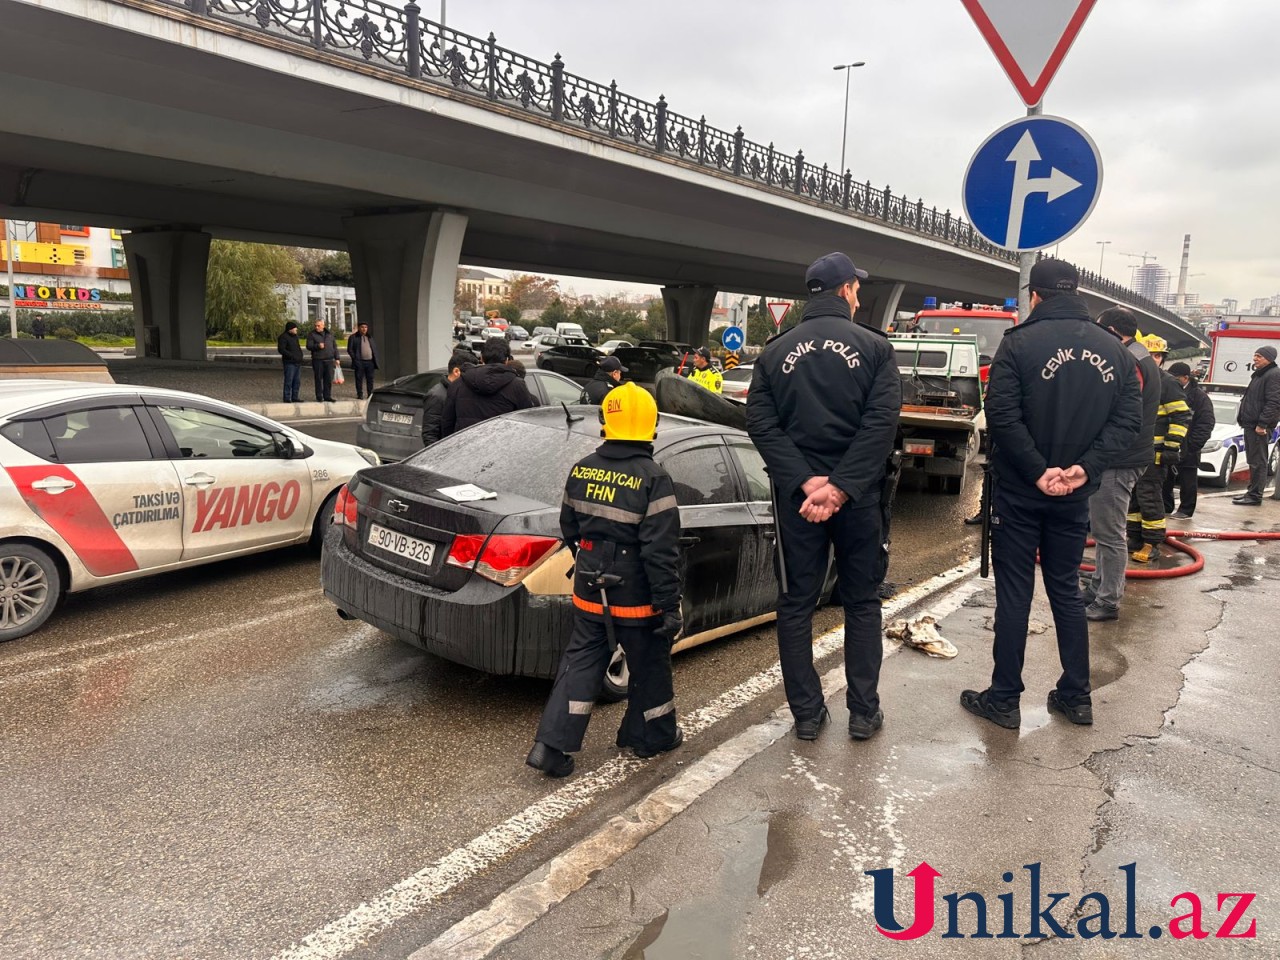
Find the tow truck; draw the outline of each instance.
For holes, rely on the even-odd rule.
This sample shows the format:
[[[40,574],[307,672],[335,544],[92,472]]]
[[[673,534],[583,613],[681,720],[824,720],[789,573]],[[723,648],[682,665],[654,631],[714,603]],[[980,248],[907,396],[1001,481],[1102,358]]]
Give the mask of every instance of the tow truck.
[[[915,333],[889,336],[896,354],[903,391],[903,401],[899,424],[898,448],[902,456],[902,468],[923,471],[931,490],[955,494],[962,491],[969,461],[979,450],[979,418],[982,412],[982,384],[980,378],[980,359],[976,338],[972,336],[942,336]]]

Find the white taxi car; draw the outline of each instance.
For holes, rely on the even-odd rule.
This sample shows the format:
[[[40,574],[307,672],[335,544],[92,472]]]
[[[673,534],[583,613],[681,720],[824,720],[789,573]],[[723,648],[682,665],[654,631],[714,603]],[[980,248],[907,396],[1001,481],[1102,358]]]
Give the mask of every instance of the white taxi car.
[[[49,617],[63,594],[192,565],[307,542],[319,546],[339,489],[361,468],[379,463],[375,453],[347,444],[317,439],[229,404],[198,395],[154,388],[47,380],[0,381],[0,642],[32,633]]]

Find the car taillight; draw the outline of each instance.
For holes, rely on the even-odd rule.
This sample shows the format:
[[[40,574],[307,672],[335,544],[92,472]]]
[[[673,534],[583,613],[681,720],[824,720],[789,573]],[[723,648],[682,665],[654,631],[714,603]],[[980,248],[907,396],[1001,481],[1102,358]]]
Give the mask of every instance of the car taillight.
[[[355,529],[358,521],[358,502],[345,484],[339,491],[335,506],[334,516],[332,522]]]
[[[561,543],[555,538],[525,535],[464,535],[456,536],[447,557],[447,564],[472,570],[487,579],[505,586],[512,586],[520,582]]]

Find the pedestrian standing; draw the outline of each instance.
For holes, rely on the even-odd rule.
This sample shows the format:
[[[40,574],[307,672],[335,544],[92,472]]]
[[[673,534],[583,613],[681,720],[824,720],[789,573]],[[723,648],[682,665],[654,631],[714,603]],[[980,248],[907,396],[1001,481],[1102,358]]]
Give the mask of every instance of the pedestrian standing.
[[[694,369],[689,378],[693,382],[713,393],[722,394],[722,375],[716,371],[711,363],[711,352],[706,346],[700,346],[694,352]]]
[[[443,413],[449,387],[458,380],[461,375],[475,365],[469,356],[454,352],[450,359],[445,377],[430,388],[424,400],[422,427],[423,445],[427,446],[441,439]]]
[[[370,396],[373,390],[374,372],[379,366],[377,344],[369,332],[369,324],[360,321],[356,331],[347,340],[347,351],[351,361],[355,378],[357,400]]]
[[[609,356],[602,359],[593,377],[583,388],[583,402],[598,405],[602,403],[606,395],[621,383],[622,377],[629,370],[615,357]]]
[[[300,372],[304,354],[298,335],[298,323],[289,321],[277,342],[277,348],[282,360],[283,370],[283,402],[288,403],[300,402]]]
[[[1216,427],[1216,416],[1212,402],[1193,375],[1190,366],[1182,361],[1169,366],[1168,374],[1176,379],[1182,387],[1192,417],[1178,465],[1167,472],[1164,489],[1165,510],[1177,519],[1189,519],[1194,515],[1198,494],[1198,476],[1201,453]],[[1175,512],[1174,493],[1175,484],[1179,490],[1179,501]]]
[[[829,716],[813,660],[812,618],[827,574],[830,548],[834,549],[845,621],[845,664],[850,737],[867,740],[884,722],[877,689],[882,654],[880,588],[882,542],[880,495],[886,464],[894,446],[901,406],[901,385],[894,352],[884,333],[853,322],[861,279],[868,277],[844,253],[835,252],[816,260],[807,270],[805,280],[810,295],[799,323],[768,343],[755,363],[747,404],[747,430],[767,465],[772,489],[776,535],[775,569],[779,582],[777,632],[784,685],[799,739],[814,740]]]
[[[1063,672],[1048,699],[1048,707],[1078,724],[1092,724],[1088,623],[1077,581],[1089,523],[1089,501],[1107,467],[1121,458],[1137,436],[1142,424],[1141,393],[1132,357],[1116,339],[1091,321],[1086,304],[1077,292],[1078,274],[1074,265],[1050,257],[1033,265],[1030,276],[1032,310],[1026,321],[1007,330],[991,364],[986,404],[994,486],[990,536],[996,593],[992,684],[984,691],[964,690],[959,700],[967,711],[1010,730],[1020,726],[1020,701],[1027,632],[1038,555],[1043,582],[1051,606]]]
[[[544,710],[527,764],[553,777],[565,777],[575,769],[572,754],[580,749],[616,643],[624,650],[630,675],[627,707],[615,744],[643,759],[677,748],[684,740],[675,709],[670,650],[682,627],[679,563],[680,518],[672,480],[652,458],[657,419],[656,401],[642,388],[630,382],[611,392],[601,410],[603,444],[573,467],[566,483],[560,518],[563,540],[574,554],[574,625],[570,641],[561,658],[554,686]]]
[[[482,364],[466,371],[448,390],[442,417],[442,436],[448,436],[457,431],[503,413],[529,408],[536,405],[525,383],[510,365],[512,359],[508,342],[500,337],[485,341],[481,348]]]
[[[307,335],[306,346],[310,353],[313,372],[316,400],[329,402],[333,401],[332,386],[337,357],[336,341],[331,331],[326,330],[325,319],[319,318],[314,321],[314,329]]]
[[[1257,348],[1253,357],[1253,371],[1238,410],[1237,423],[1243,428],[1245,450],[1250,472],[1250,481],[1245,493],[1232,499],[1234,504],[1244,506],[1259,506],[1261,502],[1268,474],[1270,441],[1280,419],[1280,372],[1276,367],[1277,351],[1275,347],[1268,344]],[[1280,500],[1280,482],[1271,498]]]
[[[1087,619],[1096,622],[1115,620],[1119,618],[1119,607],[1125,593],[1128,555],[1127,528],[1129,513],[1141,511],[1135,493],[1139,480],[1153,464],[1154,437],[1161,394],[1160,369],[1145,347],[1135,339],[1138,331],[1137,317],[1126,307],[1107,308],[1097,317],[1097,324],[1118,338],[1133,360],[1142,400],[1142,422],[1140,431],[1128,449],[1103,470],[1098,487],[1089,499],[1089,527],[1095,542],[1095,571],[1083,579],[1082,587]],[[1155,510],[1150,488],[1143,488],[1142,501],[1149,512]]]
[[[36,314],[32,321],[31,330],[32,328],[32,334],[35,339],[45,339],[46,335],[46,325],[42,314]]]
[[[1152,461],[1137,482],[1128,517],[1127,530],[1131,560],[1145,564],[1157,558],[1160,546],[1167,537],[1164,489],[1166,473],[1180,461],[1182,443],[1190,427],[1191,413],[1179,382],[1162,369],[1167,352],[1167,342],[1152,333],[1140,340],[1159,369],[1160,392],[1153,437]]]

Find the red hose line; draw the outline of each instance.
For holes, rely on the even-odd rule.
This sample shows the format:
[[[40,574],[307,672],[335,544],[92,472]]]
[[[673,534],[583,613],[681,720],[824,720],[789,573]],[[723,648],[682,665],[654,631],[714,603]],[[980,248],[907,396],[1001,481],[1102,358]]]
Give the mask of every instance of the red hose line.
[[[1171,568],[1157,569],[1127,568],[1126,579],[1162,579],[1186,576],[1201,571],[1205,563],[1203,555],[1193,547],[1174,538],[1237,541],[1260,540],[1280,540],[1280,532],[1218,531],[1186,531],[1168,530],[1166,543],[1174,549],[1186,554],[1192,558],[1192,562]],[[1081,563],[1080,570],[1084,572],[1093,572],[1097,569],[1094,565]],[[1086,546],[1095,546],[1095,541],[1091,538],[1086,541]]]

